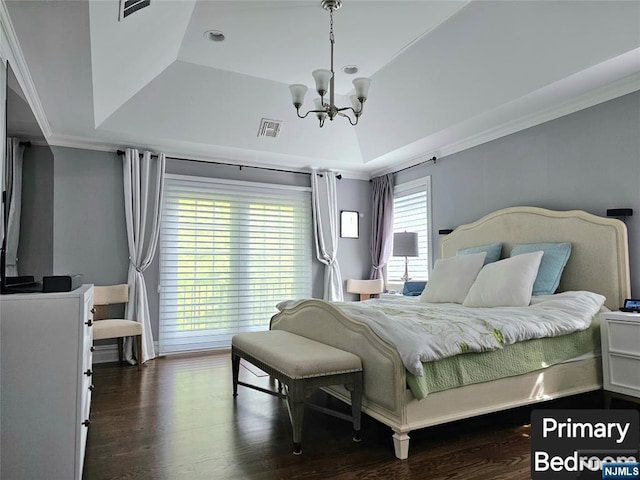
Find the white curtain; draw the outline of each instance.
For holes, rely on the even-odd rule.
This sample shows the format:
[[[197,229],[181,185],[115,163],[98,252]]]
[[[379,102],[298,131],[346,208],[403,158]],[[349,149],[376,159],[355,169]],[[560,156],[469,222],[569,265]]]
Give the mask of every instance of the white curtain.
[[[155,357],[146,286],[143,273],[152,261],[156,250],[160,228],[161,205],[163,196],[165,156],[162,152],[154,159],[151,152],[147,151],[140,155],[137,149],[127,149],[123,160],[125,213],[130,260],[128,273],[129,297],[124,318],[138,321],[143,324],[143,335],[142,352],[137,352],[144,362]],[[125,346],[125,358],[132,364],[133,341],[128,337]]]
[[[6,276],[18,276],[17,254],[19,241],[21,208],[23,158],[24,146],[20,146],[20,140],[16,138],[7,138],[6,149],[5,185],[6,187],[6,204],[8,208],[5,209],[7,230],[6,235]]]
[[[323,299],[331,301],[343,301],[342,279],[337,258],[339,227],[339,217],[337,203],[337,196],[336,173],[329,171],[319,172],[313,168],[311,176],[313,218],[317,260],[325,265],[324,280],[324,290]]]

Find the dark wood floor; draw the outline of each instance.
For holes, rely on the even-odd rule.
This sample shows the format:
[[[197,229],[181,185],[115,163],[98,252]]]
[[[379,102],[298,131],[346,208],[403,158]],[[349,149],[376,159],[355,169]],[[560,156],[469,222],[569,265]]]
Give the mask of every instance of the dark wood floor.
[[[286,406],[282,400],[241,386],[236,400],[232,396],[230,359],[228,354],[160,358],[152,361],[139,373],[134,366],[98,365],[94,370],[94,389],[84,471],[85,480],[125,479],[181,480],[186,479],[424,479],[463,479],[510,480],[530,478],[529,408],[524,408],[412,432],[409,459],[405,461],[397,460],[394,455],[390,429],[365,415],[363,419],[363,439],[361,443],[351,441],[351,427],[348,423],[312,410],[306,411],[303,438],[303,456],[292,456],[291,431]],[[544,404],[548,408],[600,408],[602,400],[599,393]],[[269,378],[241,367],[241,379],[268,387]],[[314,400],[334,407],[344,407],[341,403],[320,392]]]

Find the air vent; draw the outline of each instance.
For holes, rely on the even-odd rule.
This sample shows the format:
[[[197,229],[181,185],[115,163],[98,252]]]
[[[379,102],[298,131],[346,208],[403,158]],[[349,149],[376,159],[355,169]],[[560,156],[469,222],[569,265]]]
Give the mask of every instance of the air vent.
[[[258,133],[258,137],[266,137],[277,138],[281,130],[282,125],[282,121],[278,120],[274,120],[262,118],[261,120],[260,127]]]
[[[121,21],[128,16],[145,7],[149,6],[151,0],[120,0],[120,4],[119,21]]]

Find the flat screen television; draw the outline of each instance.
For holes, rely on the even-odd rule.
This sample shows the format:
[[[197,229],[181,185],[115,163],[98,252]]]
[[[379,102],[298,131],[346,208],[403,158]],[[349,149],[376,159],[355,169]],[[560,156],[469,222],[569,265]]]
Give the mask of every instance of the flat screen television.
[[[0,250],[0,294],[24,292],[42,292],[41,282],[36,282],[34,277],[29,275],[17,274],[16,267],[12,267],[12,271],[7,275],[7,254],[10,250],[13,256],[17,256],[17,243],[20,221],[20,209],[14,207],[10,214],[12,200],[22,196],[22,174],[17,174],[12,161],[7,160],[7,136],[12,135],[18,138],[29,137],[33,127],[26,127],[35,123],[39,136],[41,132],[26,101],[15,76],[8,63],[0,62],[0,128],[0,179],[1,193]],[[10,236],[11,228],[10,219],[18,224],[17,230]],[[20,141],[20,145],[30,145],[29,140]],[[12,243],[14,249],[8,248],[8,242]],[[15,105],[24,105],[18,109]],[[21,204],[21,197],[17,200]],[[16,265],[15,258],[12,264]],[[21,188],[16,187],[17,182]]]

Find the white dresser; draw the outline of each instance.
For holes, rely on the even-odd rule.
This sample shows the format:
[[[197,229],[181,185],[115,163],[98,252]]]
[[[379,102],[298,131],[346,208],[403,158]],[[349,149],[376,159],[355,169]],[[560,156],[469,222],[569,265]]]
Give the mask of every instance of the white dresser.
[[[640,314],[620,312],[601,313],[601,330],[603,373],[603,387],[605,391],[607,406],[612,394],[630,400],[640,401]]]
[[[0,417],[1,444],[0,457],[0,478],[10,480],[32,479],[67,480],[81,480],[89,419],[92,383],[91,371],[93,286],[85,285],[71,292],[4,295],[0,297]]]

